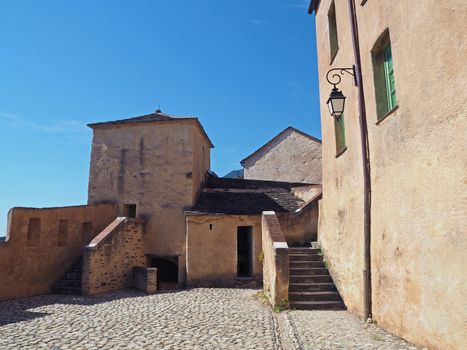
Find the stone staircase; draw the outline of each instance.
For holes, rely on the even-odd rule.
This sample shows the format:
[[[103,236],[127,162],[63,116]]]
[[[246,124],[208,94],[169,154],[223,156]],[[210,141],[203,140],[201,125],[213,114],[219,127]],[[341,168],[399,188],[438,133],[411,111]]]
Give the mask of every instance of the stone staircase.
[[[77,294],[77,295],[81,294],[81,284],[82,268],[83,262],[81,256],[74,264],[71,268],[59,281],[56,287],[53,289],[54,293],[61,294]]]
[[[294,309],[309,310],[345,310],[346,308],[335,286],[327,268],[324,265],[320,249],[315,247],[303,247],[297,248],[291,247],[289,251],[289,300],[290,308]]]

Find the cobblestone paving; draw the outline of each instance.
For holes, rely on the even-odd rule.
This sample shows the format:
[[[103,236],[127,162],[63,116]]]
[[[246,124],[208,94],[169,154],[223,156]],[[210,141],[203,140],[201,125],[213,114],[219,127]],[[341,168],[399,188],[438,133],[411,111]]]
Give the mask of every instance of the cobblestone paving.
[[[148,296],[136,291],[127,291],[96,297],[86,297],[55,295],[40,296],[10,301],[0,302],[0,349],[211,349],[417,349],[373,325],[368,326],[346,312],[318,312],[290,311],[276,314],[254,297],[256,290],[234,289],[194,289],[185,291],[162,293]]]

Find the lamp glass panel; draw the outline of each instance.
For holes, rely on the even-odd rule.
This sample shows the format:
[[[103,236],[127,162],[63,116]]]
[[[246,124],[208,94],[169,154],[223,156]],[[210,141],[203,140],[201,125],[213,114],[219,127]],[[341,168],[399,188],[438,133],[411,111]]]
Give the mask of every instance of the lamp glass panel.
[[[342,114],[344,110],[345,98],[334,98],[330,101],[333,105],[333,109],[334,113],[340,115]]]

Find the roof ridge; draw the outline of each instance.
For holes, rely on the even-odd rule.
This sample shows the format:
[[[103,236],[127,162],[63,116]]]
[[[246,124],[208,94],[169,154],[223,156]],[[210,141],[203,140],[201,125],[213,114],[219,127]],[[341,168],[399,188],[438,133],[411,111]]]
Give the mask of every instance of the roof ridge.
[[[243,167],[244,166],[244,162],[258,153],[264,149],[265,149],[271,145],[276,139],[283,135],[286,131],[290,130],[295,132],[313,141],[321,144],[322,142],[321,140],[302,131],[294,127],[290,126],[287,127],[277,134],[264,144],[248,156],[241,160],[240,163]]]

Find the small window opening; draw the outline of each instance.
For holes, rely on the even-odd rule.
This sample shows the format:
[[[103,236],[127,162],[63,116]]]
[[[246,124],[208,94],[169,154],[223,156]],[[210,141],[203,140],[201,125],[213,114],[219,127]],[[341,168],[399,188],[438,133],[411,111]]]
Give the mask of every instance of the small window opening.
[[[59,223],[58,238],[57,245],[60,246],[66,246],[67,244],[68,235],[69,221],[67,220],[60,220]]]
[[[128,204],[126,205],[125,206],[125,216],[129,217],[130,218],[136,218],[137,210],[137,205],[135,204]]]
[[[328,14],[328,27],[329,31],[330,49],[330,58],[331,63],[334,59],[337,53],[339,48],[338,45],[338,39],[337,28],[336,15],[335,4],[333,0],[329,9]]]
[[[209,224],[209,229],[212,230],[213,225],[211,224]]]

